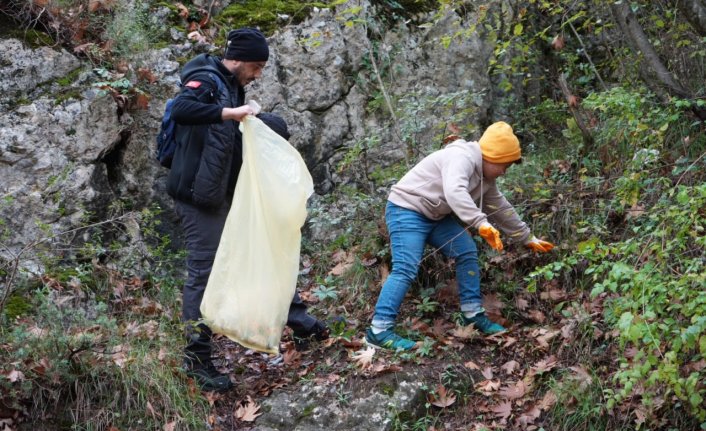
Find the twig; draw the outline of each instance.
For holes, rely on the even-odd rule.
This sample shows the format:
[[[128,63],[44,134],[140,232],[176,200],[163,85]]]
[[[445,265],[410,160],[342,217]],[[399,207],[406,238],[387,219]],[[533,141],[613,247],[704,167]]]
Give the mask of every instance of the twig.
[[[600,74],[592,61],[584,44],[581,37],[577,32],[571,21],[568,22],[568,23],[574,35],[580,43],[584,55],[588,61],[590,65],[598,80],[603,88],[603,90],[607,91],[607,87],[602,79]]]
[[[12,255],[8,261],[11,262],[11,267],[10,272],[6,280],[4,290],[0,299],[0,312],[3,310],[6,302],[13,290],[12,287],[18,272],[22,256],[28,251],[34,248],[40,244],[51,240],[57,237],[65,235],[93,227],[116,222],[122,219],[134,216],[135,212],[131,211],[120,216],[110,219],[75,228],[46,237],[32,241],[23,247],[16,255],[11,251],[9,247],[5,246],[3,247]]]
[[[690,169],[701,159],[705,156],[706,156],[706,152],[704,152],[692,163],[685,170],[679,178],[677,182],[675,183],[675,187],[679,185],[683,178]]]

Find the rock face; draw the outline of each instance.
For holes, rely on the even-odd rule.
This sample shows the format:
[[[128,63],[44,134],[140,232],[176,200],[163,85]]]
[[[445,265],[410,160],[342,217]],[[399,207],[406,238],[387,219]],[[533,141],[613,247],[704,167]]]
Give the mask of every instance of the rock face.
[[[251,430],[264,431],[284,430],[295,431],[346,431],[350,430],[371,431],[382,431],[391,429],[391,416],[404,412],[414,415],[423,410],[424,402],[423,379],[404,373],[396,373],[374,380],[374,387],[366,389],[362,387],[353,387],[349,390],[341,390],[336,394],[336,387],[326,386],[306,385],[294,392],[278,392],[263,402],[260,410],[264,412],[257,420],[257,425]]]
[[[356,23],[341,5],[337,11],[319,10],[303,24],[284,28],[269,38],[272,55],[262,79],[248,87],[248,97],[258,100],[264,109],[282,114],[290,125],[293,145],[301,151],[314,178],[317,195],[327,194],[339,185],[359,181],[361,166],[370,172],[437,147],[447,122],[458,121],[470,126],[485,123],[491,105],[490,80],[486,73],[491,47],[485,46],[478,35],[454,36],[472,16],[461,17],[451,11],[433,26],[421,28],[403,24],[385,31]],[[90,85],[100,80],[91,71],[91,67],[65,51],[48,48],[30,49],[15,39],[0,40],[0,176],[0,215],[7,238],[3,256],[14,256],[29,243],[69,231],[87,220],[102,221],[113,216],[115,207],[140,209],[156,204],[165,209],[163,226],[168,232],[172,228],[171,201],[163,189],[167,171],[153,160],[154,140],[166,99],[176,93],[179,68],[176,58],[190,55],[187,42],[147,54],[140,62],[158,75],[148,110],[122,112],[112,98]],[[366,163],[356,166],[357,173],[340,169],[341,163],[351,151],[365,149]],[[67,233],[58,241],[71,243],[81,239]],[[138,242],[133,229],[125,229],[128,238]],[[387,104],[395,107],[394,118]]]

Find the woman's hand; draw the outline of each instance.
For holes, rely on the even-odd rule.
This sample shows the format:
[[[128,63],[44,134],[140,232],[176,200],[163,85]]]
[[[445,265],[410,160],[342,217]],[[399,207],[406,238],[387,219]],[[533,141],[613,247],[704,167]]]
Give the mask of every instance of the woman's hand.
[[[526,246],[536,252],[545,253],[550,251],[554,248],[554,244],[537,238],[533,236],[525,243]]]
[[[489,245],[494,249],[498,251],[503,250],[503,244],[500,238],[500,232],[496,229],[490,224],[485,221],[479,228],[479,235],[484,238]]]

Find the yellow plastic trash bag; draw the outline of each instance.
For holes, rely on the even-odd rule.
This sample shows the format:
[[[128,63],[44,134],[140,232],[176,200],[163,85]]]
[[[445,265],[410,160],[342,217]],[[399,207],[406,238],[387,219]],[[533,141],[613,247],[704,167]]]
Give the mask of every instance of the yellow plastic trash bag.
[[[256,117],[250,115],[245,117],[241,125],[243,133],[243,162],[234,194],[233,204],[227,217],[208,283],[200,307],[204,321],[214,332],[223,334],[246,347],[274,354],[278,353],[282,331],[286,323],[289,307],[294,295],[299,268],[301,229],[307,217],[306,202],[313,192],[313,180],[299,152]]]

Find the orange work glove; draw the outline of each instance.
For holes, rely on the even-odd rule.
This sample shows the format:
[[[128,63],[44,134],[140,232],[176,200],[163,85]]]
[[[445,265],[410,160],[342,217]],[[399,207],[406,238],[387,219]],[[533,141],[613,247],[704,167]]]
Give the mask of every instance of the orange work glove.
[[[532,236],[529,241],[525,243],[526,246],[536,252],[545,253],[550,251],[554,248],[554,244],[537,238]]]
[[[498,251],[503,250],[503,244],[500,238],[500,232],[496,229],[490,224],[486,222],[482,224],[479,228],[479,235],[484,238],[489,245],[494,249]]]

